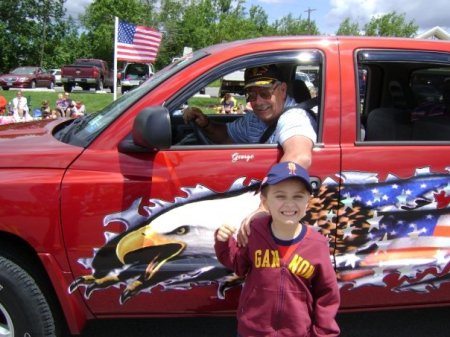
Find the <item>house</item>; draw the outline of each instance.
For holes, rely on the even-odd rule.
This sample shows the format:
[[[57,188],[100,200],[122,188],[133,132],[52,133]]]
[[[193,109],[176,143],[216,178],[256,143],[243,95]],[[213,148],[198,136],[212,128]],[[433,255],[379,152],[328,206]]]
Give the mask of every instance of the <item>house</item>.
[[[450,40],[450,33],[449,33],[440,27],[439,26],[435,26],[435,27],[429,30],[417,35],[416,38],[429,39],[448,40]]]

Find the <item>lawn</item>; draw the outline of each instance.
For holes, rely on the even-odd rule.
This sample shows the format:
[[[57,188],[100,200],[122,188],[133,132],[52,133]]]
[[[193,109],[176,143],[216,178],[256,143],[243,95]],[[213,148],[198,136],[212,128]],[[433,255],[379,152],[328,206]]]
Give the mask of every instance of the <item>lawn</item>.
[[[215,109],[219,106],[220,102],[220,98],[216,97],[197,97],[193,96],[188,102],[189,106],[197,107],[201,109],[205,114],[213,114],[217,113],[217,109]],[[237,103],[242,105],[245,106],[246,104],[245,98],[240,96],[236,96]]]
[[[113,94],[109,93],[98,93],[83,91],[79,92],[75,91],[69,96],[74,100],[81,100],[85,104],[87,113],[94,112],[100,110],[104,107],[109,104],[113,101]],[[55,107],[55,103],[58,97],[58,94],[63,92],[39,91],[34,91],[28,90],[23,92],[23,96],[27,98],[30,111],[41,106],[41,102],[44,100],[48,100],[51,108]],[[17,90],[9,90],[7,91],[0,91],[0,95],[4,96],[9,103],[12,99],[16,96]]]
[[[87,113],[89,113],[98,111],[102,109],[113,101],[113,94],[109,93],[99,93],[83,91],[73,91],[70,96],[74,100],[81,100],[85,104]],[[54,92],[50,91],[43,91],[25,90],[22,95],[27,98],[30,111],[41,106],[41,102],[44,100],[49,100],[50,108],[54,108],[59,93],[64,93],[61,91]],[[220,101],[219,97],[209,97],[195,96],[189,99],[189,106],[199,107],[204,113],[211,114],[217,113],[216,107],[219,105]],[[9,103],[16,96],[17,90],[15,89],[5,91],[0,91],[0,95],[4,96]],[[245,99],[242,97],[236,97],[238,102],[245,106]]]

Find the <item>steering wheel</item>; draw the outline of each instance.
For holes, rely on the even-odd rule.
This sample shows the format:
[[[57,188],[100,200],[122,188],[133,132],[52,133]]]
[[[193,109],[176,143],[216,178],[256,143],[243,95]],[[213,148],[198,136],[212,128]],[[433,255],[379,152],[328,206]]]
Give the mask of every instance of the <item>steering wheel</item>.
[[[211,140],[206,136],[202,128],[201,128],[192,120],[188,122],[190,126],[193,130],[196,137],[202,144],[207,145],[213,144]]]

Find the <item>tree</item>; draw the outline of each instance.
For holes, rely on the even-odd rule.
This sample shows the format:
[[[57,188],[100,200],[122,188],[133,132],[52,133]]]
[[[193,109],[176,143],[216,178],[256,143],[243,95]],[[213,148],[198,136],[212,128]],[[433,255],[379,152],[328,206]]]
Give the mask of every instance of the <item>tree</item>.
[[[60,42],[60,38],[65,35],[67,27],[63,19],[65,11],[63,5],[65,0],[2,0],[0,3],[0,27],[3,33],[0,39],[1,51],[0,55],[2,68],[1,70],[6,71],[19,65],[40,65],[45,67],[52,66],[52,56],[54,47]]]
[[[290,12],[288,15],[279,20],[276,20],[273,26],[276,31],[276,35],[286,36],[287,35],[318,35],[319,31],[314,21],[303,19],[299,16],[298,18],[294,18]]]
[[[357,36],[361,35],[358,23],[354,22],[351,22],[350,18],[346,18],[340,25],[336,33],[336,35],[353,36]]]
[[[365,34],[368,36],[374,36],[397,37],[413,37],[417,34],[418,27],[413,20],[406,23],[405,14],[398,15],[395,11],[379,17],[373,17],[369,23],[365,25]]]
[[[155,23],[153,7],[153,1],[147,1],[144,3],[138,0],[123,0],[119,1],[113,0],[94,0],[87,8],[86,12],[80,16],[80,20],[85,31],[81,35],[81,39],[86,47],[84,54],[78,56],[98,58],[105,60],[112,64],[113,59],[114,41],[114,24],[116,16],[123,20],[131,23],[140,25],[151,26]]]
[[[157,61],[157,68],[167,64],[174,57],[181,56],[185,46],[190,47],[196,50],[210,45],[228,41],[266,35],[274,30],[269,26],[267,14],[258,6],[252,6],[247,14],[244,0],[186,0],[182,1],[176,0],[166,0],[161,2],[161,11],[158,17],[159,25],[164,33],[163,41]]]

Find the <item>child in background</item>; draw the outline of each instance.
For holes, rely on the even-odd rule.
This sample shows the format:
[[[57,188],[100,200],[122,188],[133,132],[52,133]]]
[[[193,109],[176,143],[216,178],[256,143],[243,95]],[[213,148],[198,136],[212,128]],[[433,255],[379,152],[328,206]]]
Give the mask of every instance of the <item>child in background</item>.
[[[232,93],[226,93],[221,101],[221,113],[229,114],[233,112],[233,108],[235,108],[237,103],[236,99],[230,94]]]
[[[85,106],[83,103],[83,102],[78,100],[72,105],[74,106],[70,106],[71,111],[70,116],[72,118],[77,118],[85,115]]]
[[[58,97],[55,103],[56,108],[58,109],[63,113],[64,113],[67,107],[66,102],[62,93],[60,93],[59,92]]]
[[[50,109],[48,100],[43,100],[41,103],[41,113],[42,119],[46,119],[50,118],[51,113],[51,109]]]
[[[60,113],[59,109],[55,108],[56,109],[52,109],[48,118],[52,119],[56,119],[62,117],[61,113]]]
[[[260,336],[303,337],[337,337],[340,331],[335,319],[340,302],[340,297],[335,273],[330,260],[328,241],[325,237],[300,221],[304,217],[312,192],[309,176],[304,168],[293,162],[281,162],[273,166],[261,184],[261,201],[270,214],[254,219],[250,225],[252,233],[246,247],[238,247],[233,235],[236,229],[231,226],[223,225],[216,231],[215,244],[216,255],[220,262],[240,276],[246,278],[242,291],[237,312],[238,324],[238,333],[239,337]]]

